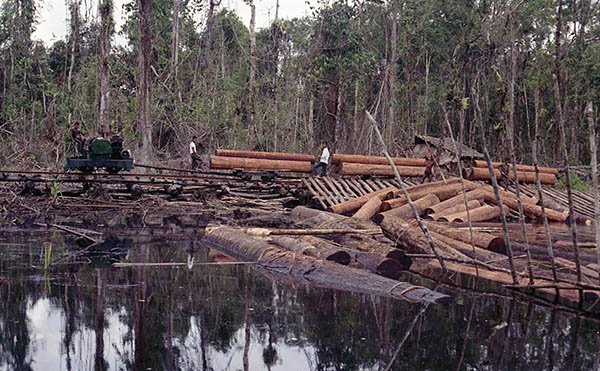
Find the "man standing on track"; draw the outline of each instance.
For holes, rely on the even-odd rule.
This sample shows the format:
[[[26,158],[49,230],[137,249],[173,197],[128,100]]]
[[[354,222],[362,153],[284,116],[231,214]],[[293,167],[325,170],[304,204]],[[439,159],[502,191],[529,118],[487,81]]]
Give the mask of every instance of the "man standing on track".
[[[189,145],[189,150],[191,158],[191,169],[194,170],[197,168],[202,166],[202,161],[199,155],[198,155],[196,147],[197,147],[197,136],[193,136],[191,141]]]

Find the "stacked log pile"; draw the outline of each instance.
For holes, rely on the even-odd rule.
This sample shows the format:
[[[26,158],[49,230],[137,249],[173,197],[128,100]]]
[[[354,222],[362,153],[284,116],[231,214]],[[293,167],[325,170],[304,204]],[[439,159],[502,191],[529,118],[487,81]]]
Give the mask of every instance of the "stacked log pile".
[[[210,155],[210,169],[217,169],[242,170],[253,170],[287,172],[308,173],[312,173],[312,164],[315,160],[314,156],[304,154],[272,152],[242,151],[220,149],[216,149],[216,155]]]
[[[487,161],[475,160],[471,169],[469,176],[469,180],[478,180],[489,181],[491,178],[487,163]],[[520,183],[530,184],[534,184],[536,180],[535,171],[535,167],[530,165],[516,164],[517,175]],[[556,177],[558,174],[558,169],[547,167],[538,167],[541,184],[552,185],[556,184]],[[497,179],[501,178],[500,166],[503,164],[499,162],[492,162],[492,166],[494,167],[494,173]],[[510,165],[509,176],[510,180],[514,181],[514,171]]]
[[[506,285],[519,287],[523,286],[534,287],[539,293],[554,294],[558,288],[561,296],[575,302],[585,298],[598,298],[600,288],[590,283],[599,276],[595,252],[579,252],[585,284],[578,282],[575,274],[576,266],[572,243],[554,240],[555,264],[561,268],[558,272],[558,282],[554,281],[550,268],[551,262],[544,236],[539,233],[529,236],[529,246],[526,245],[520,229],[509,228],[510,246],[504,239],[502,229],[498,227],[500,213],[508,215],[509,211],[518,212],[517,195],[499,190],[503,205],[501,210],[491,186],[453,179],[446,182],[438,182],[408,187],[407,192],[417,213],[423,218],[436,249],[432,250],[405,197],[397,189],[386,193],[374,193],[332,206],[330,210],[364,222],[370,219],[380,226],[384,233],[408,254],[421,254],[429,263],[413,265],[413,269],[426,274],[431,267],[442,268],[437,256],[445,260],[444,268],[454,272],[486,278]],[[526,220],[530,222],[539,221],[542,212],[535,198],[523,196],[521,200]],[[567,212],[546,207],[545,212],[553,229],[566,224]],[[470,233],[466,226],[468,209],[471,223],[485,222],[495,227]],[[535,267],[534,276],[529,278],[527,256],[528,250]],[[527,230],[533,230],[535,224],[528,224]],[[511,264],[509,257],[511,251],[513,259]]]

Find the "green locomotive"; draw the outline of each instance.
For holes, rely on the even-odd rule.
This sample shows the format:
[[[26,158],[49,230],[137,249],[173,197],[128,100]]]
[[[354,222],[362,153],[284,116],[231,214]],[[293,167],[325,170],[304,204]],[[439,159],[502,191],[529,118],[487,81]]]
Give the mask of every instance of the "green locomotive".
[[[67,158],[66,167],[67,170],[78,170],[85,173],[91,173],[100,168],[105,168],[108,173],[115,174],[122,170],[127,171],[133,169],[134,165],[129,151],[123,149],[123,139],[114,135],[110,140],[102,138],[92,138],[87,145],[87,149],[83,149],[80,156]]]

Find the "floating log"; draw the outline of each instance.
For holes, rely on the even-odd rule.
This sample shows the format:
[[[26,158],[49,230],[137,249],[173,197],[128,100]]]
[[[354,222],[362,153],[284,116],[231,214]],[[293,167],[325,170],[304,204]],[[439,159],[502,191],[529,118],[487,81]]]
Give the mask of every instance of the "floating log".
[[[355,250],[378,254],[398,261],[402,264],[408,264],[404,252],[392,245],[390,241],[384,238],[382,233],[380,239],[373,235],[355,234],[345,234],[343,235],[336,235],[333,240],[343,246]],[[351,218],[345,216],[318,210],[312,209],[302,206],[298,206],[292,210],[291,217],[303,225],[307,224],[311,226],[334,225],[339,228],[361,228],[367,230],[378,226],[370,221]]]
[[[518,164],[516,166],[518,172],[531,172],[535,173],[535,167],[530,165]],[[558,169],[549,167],[538,167],[539,173],[545,173],[549,174],[558,175]],[[474,160],[474,167],[487,169],[488,167],[487,162],[482,160]],[[492,164],[495,169],[499,169],[502,164],[501,162],[492,162]],[[510,170],[512,173],[512,164]],[[520,174],[519,177],[520,179]]]
[[[246,158],[226,157],[216,156],[210,155],[210,169],[232,169],[253,170],[276,171],[280,171],[306,173],[312,173],[313,168],[311,162],[307,161],[299,161],[277,160]]]
[[[427,209],[425,212],[425,219],[429,219],[432,220],[437,221],[441,218],[453,214],[466,211],[466,209],[474,209],[481,206],[481,203],[477,200],[468,201],[466,207],[464,203],[460,204],[441,210],[436,213],[431,214],[427,214]]]
[[[523,212],[527,215],[533,218],[542,218],[542,212],[541,207],[531,203],[522,202]],[[568,217],[568,213],[563,213],[550,209],[546,209],[545,213],[549,221],[565,223]],[[518,203],[516,198],[512,197],[506,197],[502,194],[502,200],[503,204],[514,210],[518,212]],[[485,200],[491,202],[496,203],[498,202],[495,196],[492,192],[487,191],[485,194]]]
[[[474,167],[469,177],[469,180],[483,180],[488,181],[491,179],[489,171],[487,167],[486,168]],[[532,184],[536,182],[535,173],[529,172],[518,171],[517,174],[520,182],[525,183]],[[556,181],[556,176],[553,174],[544,173],[540,173],[540,180],[541,184],[555,185]],[[501,178],[500,170],[496,169],[494,171],[497,179]],[[514,174],[511,170],[509,173],[509,179],[514,180]]]
[[[292,253],[283,251],[263,241],[253,238],[234,228],[220,226],[207,228],[203,241],[208,244],[242,261],[256,261],[258,266],[267,269],[271,273],[277,273],[286,277],[292,277],[322,287],[350,291],[365,294],[373,294],[382,296],[407,299],[412,301],[432,303],[449,303],[453,301],[451,297],[425,288],[379,276],[366,271],[312,258],[308,256],[296,256]]]
[[[328,211],[339,214],[355,211],[361,207],[366,203],[373,197],[378,197],[381,199],[385,199],[392,195],[397,193],[398,189],[394,187],[390,187],[374,192],[372,192],[366,195],[348,200],[338,204],[333,205],[328,208]]]
[[[352,217],[359,219],[370,220],[375,214],[379,212],[382,201],[378,196],[373,197],[362,206]]]
[[[389,165],[389,162],[386,157],[380,156],[351,155],[351,154],[333,154],[332,159],[333,164],[349,163],[353,163],[375,165]],[[425,167],[425,159],[421,158],[392,158],[393,162],[398,166],[410,166]]]
[[[224,149],[216,149],[216,156],[228,157],[245,158],[264,159],[273,160],[296,161],[304,161],[315,162],[315,156],[306,154],[292,153],[271,152],[249,151],[243,151]]]
[[[413,218],[414,216],[412,210],[408,204],[397,208],[393,209],[377,214],[373,217],[373,221],[379,225],[384,218],[390,216],[402,218]],[[439,198],[434,194],[430,194],[413,202],[418,214],[422,215],[426,209],[438,203],[439,203]]]
[[[431,214],[438,213],[443,210],[462,204],[464,207],[464,197],[462,193],[437,204],[433,205],[425,210],[425,214]],[[467,192],[465,194],[467,202],[473,200],[482,201],[485,197],[484,191],[478,189],[474,189]],[[472,183],[471,187],[477,183],[469,182]]]
[[[479,232],[473,231],[473,244],[477,247],[492,251],[505,250],[505,243],[504,239],[489,233]],[[453,228],[429,222],[426,224],[429,230],[443,235],[470,245],[471,243],[471,235],[468,230]]]
[[[394,175],[391,165],[374,165],[351,163],[344,162],[339,165],[339,171],[340,175],[360,175],[383,176],[394,176]],[[425,169],[425,167],[397,166],[400,176],[409,177],[423,177]]]
[[[469,210],[469,216],[472,222],[482,222],[492,220],[500,217],[500,209],[496,206],[483,205],[475,209]],[[444,216],[438,219],[444,222],[458,222],[460,223],[469,221],[468,220],[466,211]],[[510,209],[505,205],[503,205],[503,211],[504,215],[508,215]]]
[[[362,252],[350,249],[345,249],[345,252],[358,261],[357,262],[373,272],[384,276],[390,278],[398,279],[401,273],[402,272],[410,269],[413,260],[404,254],[396,254],[393,258],[387,257],[377,254]],[[331,241],[312,236],[304,236],[302,239],[314,246],[319,250],[329,251],[344,250],[341,246]],[[392,264],[387,260],[391,260],[395,263]],[[375,261],[380,261],[376,264],[371,263]]]
[[[351,256],[345,250],[338,248],[339,249],[320,248],[315,246],[303,239],[298,239],[282,236],[272,236],[271,238],[274,242],[283,247],[287,250],[310,256],[318,259],[322,259],[344,265],[348,265],[351,260]]]
[[[383,201],[380,207],[380,212],[382,212],[401,207],[408,204],[407,199],[403,196]],[[415,193],[417,194],[410,195],[413,202],[427,195],[426,193],[422,192]]]
[[[461,240],[458,240],[443,234],[435,232],[433,229],[430,229],[430,233],[435,242],[439,244],[440,241],[449,245],[453,248],[462,253],[485,264],[485,262],[499,262],[507,258],[506,256],[480,247],[478,247],[476,243],[474,248],[469,242],[465,242]]]

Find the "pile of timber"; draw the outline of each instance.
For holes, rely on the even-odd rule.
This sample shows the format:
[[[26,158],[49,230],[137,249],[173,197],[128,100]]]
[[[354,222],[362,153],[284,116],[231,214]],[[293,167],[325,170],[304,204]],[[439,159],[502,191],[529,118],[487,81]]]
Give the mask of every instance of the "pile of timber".
[[[489,181],[491,177],[486,161],[479,160],[475,160],[471,169],[470,168],[469,180],[480,180]],[[534,184],[536,180],[535,167],[530,165],[516,164],[517,176],[520,183],[530,184]],[[552,185],[556,184],[556,177],[558,174],[558,169],[549,167],[538,167],[541,184]],[[497,179],[501,178],[500,166],[503,164],[499,162],[492,162],[494,173]],[[509,178],[514,181],[514,172],[511,164],[509,172]]]
[[[393,171],[386,157],[360,155],[340,154],[333,154],[332,159],[333,164],[338,165],[339,175],[359,175],[382,176],[394,176]],[[399,174],[404,177],[423,177],[425,168],[425,159],[421,158],[391,158],[397,167]]]
[[[321,287],[403,299],[413,302],[445,304],[453,302],[453,298],[424,287],[386,277],[378,271],[388,269],[386,264],[391,265],[397,263],[395,260],[376,254],[339,246],[332,241],[314,236],[314,234],[359,235],[365,231],[353,230],[351,234],[346,231],[326,230],[313,231],[299,230],[270,230],[253,228],[243,229],[224,226],[208,226],[202,241],[211,247],[241,261],[254,263],[262,270],[270,274]],[[353,257],[366,269],[349,265]]]
[[[210,168],[214,169],[274,171],[285,172],[312,173],[312,164],[315,160],[314,156],[304,154],[272,152],[244,151],[217,149],[215,155],[210,155]]]

